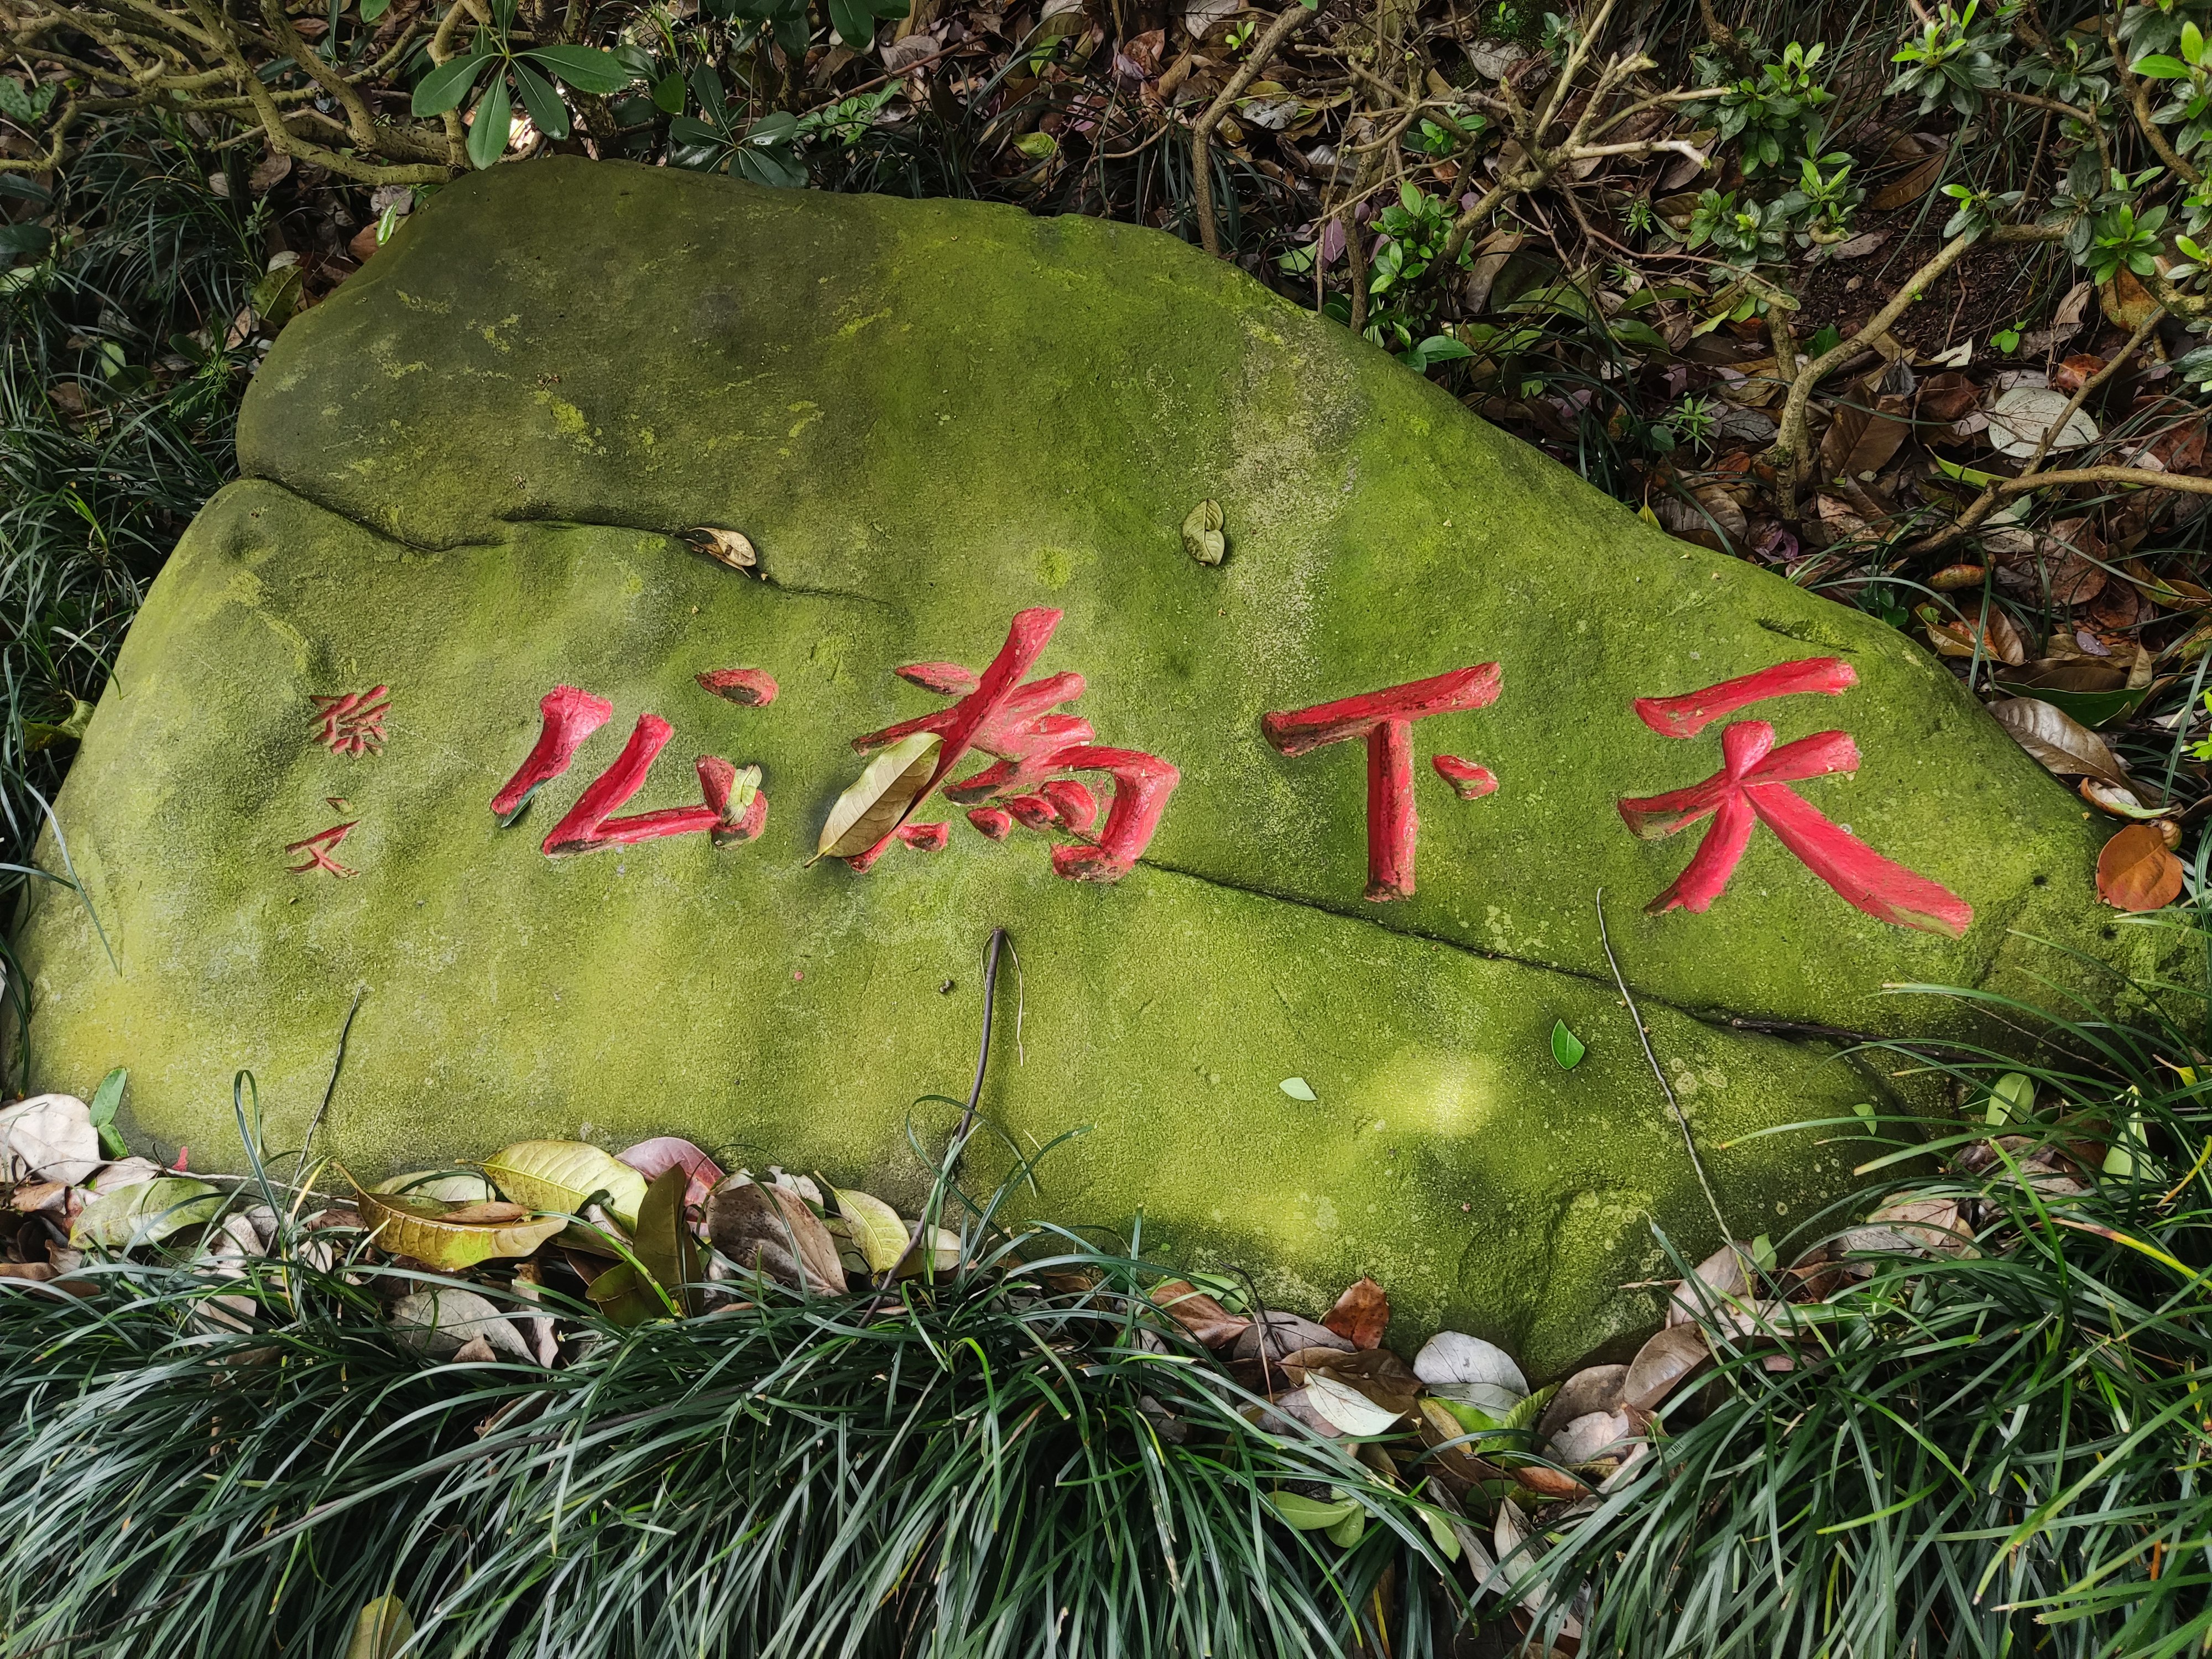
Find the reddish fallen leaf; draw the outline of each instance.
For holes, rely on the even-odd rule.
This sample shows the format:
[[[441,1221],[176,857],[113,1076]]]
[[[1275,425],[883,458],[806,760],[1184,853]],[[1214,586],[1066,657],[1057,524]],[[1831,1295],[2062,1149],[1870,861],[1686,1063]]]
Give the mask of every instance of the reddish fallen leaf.
[[[1370,1350],[1378,1347],[1390,1316],[1389,1303],[1382,1286],[1370,1278],[1361,1278],[1342,1293],[1322,1322],[1327,1328],[1351,1341],[1359,1349]]]
[[[2155,824],[2140,823],[2127,825],[2107,842],[2098,861],[2098,891],[2104,902],[2123,910],[2139,913],[2160,909],[2178,896],[2183,885],[2183,867]]]
[[[2080,389],[2086,382],[2106,367],[2105,359],[2090,354],[2074,354],[2064,358],[2049,376],[2051,388],[2069,394]]]
[[[1171,1314],[1201,1345],[1216,1349],[1231,1343],[1250,1328],[1251,1321],[1229,1313],[1218,1302],[1182,1280],[1172,1280],[1155,1287],[1150,1293],[1152,1300]]]

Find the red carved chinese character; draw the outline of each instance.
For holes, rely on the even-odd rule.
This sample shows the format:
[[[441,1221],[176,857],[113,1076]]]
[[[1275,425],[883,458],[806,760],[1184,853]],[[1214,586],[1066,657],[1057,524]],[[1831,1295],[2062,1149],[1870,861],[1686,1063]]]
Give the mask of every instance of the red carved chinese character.
[[[340,878],[349,878],[357,873],[356,870],[337,861],[332,854],[359,820],[342,823],[323,831],[286,846],[284,850],[287,854],[307,854],[307,861],[287,867],[290,873],[304,873],[321,870]]]
[[[1298,757],[1322,746],[1356,738],[1366,739],[1368,750],[1368,900],[1382,902],[1412,896],[1415,890],[1415,851],[1419,820],[1413,800],[1411,731],[1413,722],[1437,714],[1482,708],[1499,695],[1502,674],[1494,662],[1295,711],[1266,714],[1261,724],[1267,742],[1286,757]],[[1487,770],[1451,756],[1438,756],[1434,763],[1438,774],[1466,799],[1493,792],[1498,781]]]
[[[1680,907],[1702,914],[1724,891],[1758,823],[1764,823],[1811,872],[1856,909],[1888,923],[1962,937],[1972,918],[1972,908],[1941,885],[1881,856],[1786,787],[1793,782],[1857,770],[1860,757],[1851,738],[1841,731],[1825,732],[1777,747],[1775,728],[1763,720],[1730,722],[1721,733],[1724,769],[1699,783],[1654,797],[1621,799],[1618,806],[1632,833],[1646,841],[1673,836],[1710,817],[1713,822],[1680,875],[1646,908],[1653,915]],[[1637,700],[1635,710],[1647,726],[1663,735],[1687,738],[1723,715],[1769,697],[1807,692],[1838,695],[1856,683],[1850,666],[1832,658],[1788,663],[1680,697]]]
[[[542,843],[547,856],[568,856],[668,836],[707,832],[716,847],[754,840],[764,826],[768,806],[757,766],[741,769],[720,757],[700,757],[694,762],[702,799],[700,805],[664,809],[620,817],[611,817],[636,793],[673,730],[664,719],[645,712],[617,759],[589,785]],[[491,809],[503,826],[514,821],[542,785],[564,774],[582,743],[612,715],[612,704],[574,687],[562,684],[541,700],[540,734],[522,766],[491,800]]]
[[[1034,607],[1016,614],[1001,651],[981,675],[955,662],[916,663],[896,669],[898,676],[939,695],[959,697],[951,707],[855,738],[854,750],[866,754],[918,732],[936,732],[942,741],[935,767],[909,813],[938,787],[953,802],[969,806],[969,823],[991,840],[1004,840],[1016,820],[1037,830],[1063,830],[1079,837],[1079,844],[1056,846],[1051,854],[1055,872],[1065,878],[1111,882],[1129,872],[1147,847],[1181,775],[1171,763],[1143,751],[1095,745],[1093,727],[1079,716],[1051,712],[1083,695],[1083,676],[1066,672],[1023,684],[1062,617],[1060,611]],[[1099,772],[1114,780],[1114,793],[1103,827],[1092,836],[1099,804],[1091,788],[1061,774]],[[945,781],[971,750],[992,757],[991,763],[955,782]],[[865,871],[892,837],[847,861]]]
[[[310,694],[317,713],[316,739],[332,753],[355,755],[381,752],[385,739],[383,719],[389,708],[388,687],[380,684],[368,692],[327,696]]]

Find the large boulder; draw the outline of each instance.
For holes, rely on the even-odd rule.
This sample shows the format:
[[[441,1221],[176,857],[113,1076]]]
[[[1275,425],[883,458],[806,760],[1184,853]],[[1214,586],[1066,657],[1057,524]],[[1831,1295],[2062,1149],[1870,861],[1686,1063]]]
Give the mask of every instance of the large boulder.
[[[78,1091],[127,1062],[131,1133],[235,1164],[232,1075],[252,1070],[272,1146],[296,1146],[321,1103],[348,1009],[361,1000],[320,1144],[361,1178],[549,1133],[621,1143],[665,1131],[905,1195],[963,1094],[979,1030],[979,948],[994,923],[1012,934],[985,1111],[1001,1129],[977,1183],[1062,1135],[1022,1203],[1060,1220],[1127,1228],[1310,1308],[1362,1272],[1382,1280],[1409,1325],[1454,1322],[1553,1369],[1642,1316],[1617,1287],[1655,1267],[1654,1221],[1702,1255],[1715,1228],[1607,961],[1598,912],[1737,1231],[1784,1229],[1849,1176],[1837,1149],[1754,1132],[1888,1099],[1890,1057],[1844,1059],[1827,1035],[1942,1032],[1956,1009],[1882,991],[1899,981],[2019,989],[2053,962],[2024,935],[2112,957],[2123,946],[2094,908],[2085,814],[1911,641],[1875,620],[1660,533],[1365,343],[1159,234],[979,205],[775,191],[677,172],[559,160],[496,168],[442,191],[359,276],[287,329],[258,374],[240,427],[244,478],[210,502],[151,592],[56,810],[82,895],[43,884],[21,933],[36,1083]],[[945,783],[1005,760],[963,802],[934,793],[878,862],[809,861],[866,735],[958,708],[933,729],[980,739]],[[1194,559],[1182,527],[1201,501],[1219,504],[1226,559]],[[705,528],[750,538],[750,573],[696,551]],[[1777,668],[1738,696],[1634,708]],[[1725,772],[1740,776],[1698,799],[1620,808]],[[995,690],[1064,678],[975,725]],[[1551,1044],[1562,1020],[1589,1050],[1567,1070]],[[1847,732],[1761,762],[1764,744]]]

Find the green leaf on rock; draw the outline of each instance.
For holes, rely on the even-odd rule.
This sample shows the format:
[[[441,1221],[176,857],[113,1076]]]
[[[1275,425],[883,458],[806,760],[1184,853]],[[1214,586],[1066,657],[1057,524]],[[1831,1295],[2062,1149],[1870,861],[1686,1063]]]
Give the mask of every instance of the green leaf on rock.
[[[1571,1069],[1582,1060],[1587,1052],[1585,1044],[1568,1028],[1563,1020],[1556,1020],[1551,1034],[1551,1050],[1556,1063],[1563,1069]]]
[[[1182,538],[1186,550],[1196,562],[1207,566],[1219,565],[1225,556],[1226,544],[1224,514],[1218,501],[1210,499],[1200,501],[1191,511],[1182,526]]]
[[[1278,1085],[1282,1092],[1294,1099],[1309,1103],[1317,1102],[1318,1097],[1311,1085],[1302,1077],[1294,1076],[1282,1080]]]
[[[116,1067],[107,1073],[97,1088],[88,1105],[89,1121],[99,1134],[102,1154],[112,1161],[129,1156],[128,1146],[112,1125],[127,1082],[128,1068]]]

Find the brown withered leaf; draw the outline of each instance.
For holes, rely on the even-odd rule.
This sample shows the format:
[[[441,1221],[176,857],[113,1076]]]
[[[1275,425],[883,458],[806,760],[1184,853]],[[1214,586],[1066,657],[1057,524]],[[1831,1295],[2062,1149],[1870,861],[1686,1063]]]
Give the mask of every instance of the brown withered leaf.
[[[1943,166],[1946,153],[1941,149],[1923,155],[1919,143],[1909,135],[1901,135],[1890,144],[1883,161],[1904,169],[1868,198],[1867,208],[1876,212],[1888,211],[1916,202],[1935,186]]]
[[[2106,359],[2084,353],[2068,356],[2051,371],[2049,380],[2052,388],[2069,394],[2077,391],[2106,367]]]
[[[2125,788],[2132,783],[2104,739],[2050,703],[2031,697],[2011,697],[1988,705],[1989,711],[2032,756],[2057,776],[2091,776]]]
[[[1922,381],[1916,402],[1916,417],[1923,423],[1940,426],[1949,425],[1978,406],[1980,387],[1957,371],[1947,371],[1929,376]]]
[[[1232,1343],[1250,1327],[1250,1320],[1229,1313],[1217,1300],[1182,1280],[1171,1280],[1155,1287],[1150,1293],[1151,1299],[1170,1313],[1199,1343],[1210,1349],[1217,1349]]]
[[[1961,563],[1947,567],[1935,573],[1929,580],[1929,585],[1937,592],[1954,592],[1982,586],[1988,574],[1987,568],[1982,564]]]
[[[1370,1350],[1378,1347],[1391,1316],[1389,1300],[1383,1288],[1370,1278],[1362,1277],[1342,1293],[1321,1322],[1328,1329],[1352,1342],[1358,1349]]]
[[[800,1196],[783,1188],[763,1185],[746,1177],[732,1177],[719,1184],[708,1196],[705,1212],[708,1235],[717,1249],[743,1267],[757,1269],[781,1282],[811,1295],[842,1295],[847,1290],[847,1278],[833,1238]]]
[[[2123,829],[2106,844],[2098,861],[2097,887],[2102,901],[2124,911],[2141,913],[2161,908],[2179,895],[2185,873],[2181,864],[2155,823],[2132,823]]]
[[[2002,609],[1993,605],[1988,607],[1985,619],[1978,614],[1978,607],[1969,605],[1978,614],[1966,617],[1945,616],[1933,605],[1922,605],[1918,612],[1929,642],[1941,655],[1961,658],[1981,657],[1984,660],[2014,666],[2026,662],[2026,647],[2014,624]]]

